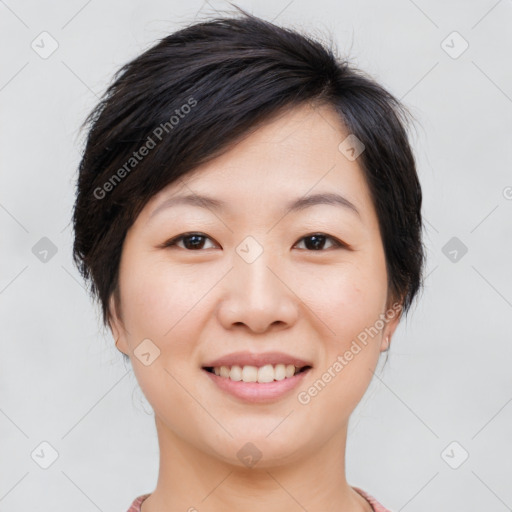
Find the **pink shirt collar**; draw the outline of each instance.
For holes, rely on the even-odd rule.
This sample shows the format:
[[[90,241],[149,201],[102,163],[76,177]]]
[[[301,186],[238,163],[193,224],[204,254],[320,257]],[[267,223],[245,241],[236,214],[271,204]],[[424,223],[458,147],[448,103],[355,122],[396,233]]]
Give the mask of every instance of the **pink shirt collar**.
[[[361,489],[357,487],[352,486],[354,490],[364,497],[371,505],[374,511],[375,512],[391,512],[377,501],[374,497]],[[148,493],[139,496],[134,500],[127,512],[141,512],[141,508],[142,502],[152,493]]]

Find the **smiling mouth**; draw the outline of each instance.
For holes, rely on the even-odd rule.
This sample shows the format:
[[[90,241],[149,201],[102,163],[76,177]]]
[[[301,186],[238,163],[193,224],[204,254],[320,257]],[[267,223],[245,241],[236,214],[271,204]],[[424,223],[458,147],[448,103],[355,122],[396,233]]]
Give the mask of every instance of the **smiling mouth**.
[[[280,364],[274,365],[269,365],[258,367],[249,365],[243,366],[234,365],[230,367],[226,366],[216,367],[203,367],[204,370],[221,378],[228,379],[232,381],[245,382],[267,383],[284,380],[291,378],[298,374],[305,372],[313,368],[308,365],[300,367],[289,365]]]

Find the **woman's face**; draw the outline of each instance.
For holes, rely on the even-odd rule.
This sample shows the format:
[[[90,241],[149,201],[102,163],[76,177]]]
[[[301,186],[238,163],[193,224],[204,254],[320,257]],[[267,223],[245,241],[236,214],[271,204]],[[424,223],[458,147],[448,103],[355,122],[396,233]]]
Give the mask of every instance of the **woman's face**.
[[[344,431],[350,415],[369,385],[380,351],[388,348],[385,339],[397,327],[399,314],[390,315],[385,258],[376,215],[358,160],[341,143],[347,136],[334,110],[326,106],[313,109],[310,105],[295,109],[262,126],[222,156],[202,166],[154,196],[139,215],[125,238],[120,266],[120,320],[114,316],[112,327],[120,349],[130,356],[138,382],[154,410],[160,434],[231,464],[246,465],[245,456],[261,457],[258,467],[292,461],[313,453]],[[235,354],[229,366],[242,363],[241,354],[281,353],[272,360],[276,365],[287,356],[299,359],[312,368],[288,381],[287,377],[270,383],[246,383],[210,373],[203,368],[221,357]],[[312,201],[315,196],[330,194],[343,196],[339,201]],[[278,368],[273,376],[268,367],[259,376],[282,377]],[[207,196],[217,203],[197,201],[198,196]],[[251,369],[244,369],[244,376],[251,380]],[[226,370],[237,380],[237,370]],[[302,207],[288,208],[299,200]],[[264,360],[252,366],[262,367]]]

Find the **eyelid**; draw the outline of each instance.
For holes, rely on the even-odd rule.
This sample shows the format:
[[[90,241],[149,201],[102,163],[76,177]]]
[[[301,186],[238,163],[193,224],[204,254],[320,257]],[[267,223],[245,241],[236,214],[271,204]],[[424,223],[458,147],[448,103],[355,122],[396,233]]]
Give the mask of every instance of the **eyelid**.
[[[320,232],[313,232],[302,236],[295,245],[296,245],[303,240],[310,237],[314,236],[318,236],[325,237],[328,241],[329,239],[334,243],[334,247],[330,249],[341,249],[354,250],[350,245],[334,236],[326,233]],[[306,249],[300,249],[309,252],[327,252],[328,250],[309,251]]]
[[[211,237],[201,232],[192,231],[188,232],[182,233],[166,241],[158,246],[160,248],[168,248],[174,246],[183,239],[194,235],[202,237],[210,240],[219,246],[219,244]],[[183,249],[189,252],[199,252],[206,249],[200,249],[196,251],[185,249]]]
[[[354,250],[351,245],[331,235],[321,232],[312,232],[300,237],[294,245],[294,247],[305,239],[314,236],[319,236],[324,237],[328,240],[330,239],[334,245],[333,249],[344,249],[352,251]],[[174,246],[183,239],[194,235],[209,239],[217,245],[220,246],[212,237],[202,232],[191,231],[180,234],[159,245],[158,248],[168,248]],[[308,252],[326,252],[330,249],[324,250],[318,250],[318,251],[303,249],[299,249]],[[183,249],[189,252],[200,252],[206,249],[199,249],[195,250]]]

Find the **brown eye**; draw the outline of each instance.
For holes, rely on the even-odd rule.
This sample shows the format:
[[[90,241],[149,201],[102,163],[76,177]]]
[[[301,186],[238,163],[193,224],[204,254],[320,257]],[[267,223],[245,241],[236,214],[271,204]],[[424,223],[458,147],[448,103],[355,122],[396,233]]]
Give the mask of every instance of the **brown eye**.
[[[201,233],[187,233],[174,238],[164,244],[164,247],[178,246],[179,247],[191,251],[204,249],[206,239],[207,240],[211,240],[209,237]],[[180,245],[181,241],[184,244]]]
[[[335,248],[344,247],[344,244],[331,236],[320,233],[312,234],[302,238],[300,242],[306,241],[304,245],[307,250],[316,251],[321,251],[325,249],[326,240],[329,240],[331,242],[331,246]]]

